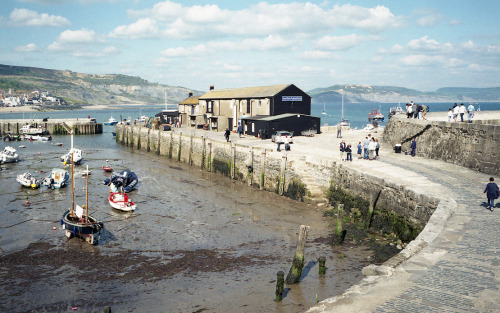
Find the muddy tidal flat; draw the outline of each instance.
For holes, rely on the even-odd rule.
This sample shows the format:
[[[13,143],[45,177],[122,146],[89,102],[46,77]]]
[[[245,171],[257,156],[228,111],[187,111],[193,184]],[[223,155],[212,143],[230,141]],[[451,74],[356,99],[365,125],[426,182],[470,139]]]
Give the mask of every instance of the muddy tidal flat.
[[[115,144],[110,132],[99,135],[75,137],[75,146],[84,150],[84,164],[75,167],[75,202],[80,205],[85,204],[85,178],[79,173],[88,165],[92,173],[89,178],[89,206],[91,215],[104,222],[105,229],[97,246],[92,246],[77,238],[67,240],[60,224],[61,215],[71,206],[71,187],[51,190],[44,187],[34,190],[22,187],[16,180],[16,176],[27,171],[40,178],[47,176],[51,169],[64,167],[59,159],[70,147],[70,136],[55,136],[52,142],[64,142],[64,147],[54,146],[49,142],[0,142],[0,149],[9,144],[17,149],[22,160],[18,163],[2,165],[0,175],[0,312],[100,312],[106,304],[116,312],[303,312],[320,300],[339,294],[362,278],[361,268],[369,264],[373,253],[368,247],[347,244],[335,248],[330,245],[332,228],[330,219],[323,217],[322,208],[281,197],[269,191],[261,191],[218,174],[207,173],[150,153],[139,152]],[[140,186],[128,194],[138,206],[134,213],[123,213],[112,209],[108,202],[109,188],[101,182],[111,174],[101,171],[107,159],[115,171],[130,169],[139,176]],[[276,272],[288,272],[296,247],[299,227],[303,224],[311,227],[305,249],[305,267],[300,284],[286,285],[283,302],[275,302]],[[327,271],[325,277],[319,277],[317,259],[326,256]]]

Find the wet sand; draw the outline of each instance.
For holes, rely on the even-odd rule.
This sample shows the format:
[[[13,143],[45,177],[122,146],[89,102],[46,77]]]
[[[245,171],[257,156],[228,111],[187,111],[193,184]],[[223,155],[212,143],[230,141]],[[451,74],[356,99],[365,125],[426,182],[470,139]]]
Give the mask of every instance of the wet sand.
[[[34,190],[21,187],[15,180],[15,176],[28,170],[40,177],[44,176],[54,167],[62,167],[59,158],[69,147],[69,136],[55,136],[53,142],[63,142],[66,147],[56,147],[47,142],[14,142],[11,146],[26,145],[25,149],[18,148],[22,161],[16,164],[4,164],[0,173],[1,202],[0,223],[0,312],[69,312],[76,307],[78,312],[100,312],[106,304],[116,312],[301,312],[315,304],[317,296],[319,300],[338,294],[362,278],[361,269],[370,263],[374,253],[365,245],[358,246],[350,242],[334,249],[330,244],[331,220],[322,216],[324,208],[287,199],[267,191],[260,191],[217,174],[207,173],[152,154],[136,151],[117,145],[104,134],[100,135],[75,137],[75,146],[84,149],[85,164],[75,167],[78,173],[88,164],[92,172],[89,189],[91,214],[104,222],[105,230],[98,246],[91,246],[77,238],[67,240],[58,220],[71,203],[71,188],[51,190],[44,187]],[[135,213],[122,213],[111,208],[107,200],[109,189],[100,182],[110,175],[100,170],[107,158],[116,172],[129,167],[140,177],[141,185],[129,195],[138,206]],[[275,303],[276,272],[288,272],[296,247],[299,227],[302,223],[311,227],[306,246],[305,268],[299,285],[287,285],[283,302]],[[85,204],[85,179],[75,175],[76,204]],[[327,275],[319,278],[317,260],[321,255],[327,258]]]

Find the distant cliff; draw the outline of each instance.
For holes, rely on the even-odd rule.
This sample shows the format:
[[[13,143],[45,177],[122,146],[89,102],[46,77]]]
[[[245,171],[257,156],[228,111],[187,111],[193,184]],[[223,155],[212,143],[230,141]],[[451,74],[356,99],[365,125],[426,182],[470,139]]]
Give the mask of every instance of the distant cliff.
[[[116,104],[137,102],[147,104],[157,104],[164,103],[164,93],[166,89],[169,103],[177,103],[187,98],[190,91],[196,96],[201,96],[206,92],[193,90],[183,87],[163,85],[156,83],[151,83],[139,77],[116,74],[99,75],[78,73],[67,70],[57,70],[28,67],[13,66],[0,64],[0,89],[7,91],[11,89],[28,93],[34,90],[48,91],[55,96],[64,98],[68,103],[77,104]],[[473,102],[500,101],[500,87],[490,88],[468,88],[452,87],[442,88],[432,92],[423,92],[407,88],[390,86],[346,85],[335,85],[330,87],[313,89],[307,92],[312,98],[313,102],[321,103],[325,101],[332,102],[340,102],[343,93],[345,102],[361,102],[404,103],[412,101],[418,102]]]
[[[83,74],[70,71],[66,71],[27,67],[0,65],[0,89],[18,91],[29,93],[34,90],[48,91],[55,96],[64,98],[68,103],[79,104],[112,104],[129,103],[160,104],[164,103],[164,94],[166,90],[169,103],[176,103],[187,98],[191,90],[196,96],[205,93],[183,87],[163,85],[149,82],[139,77],[116,74],[103,75]]]
[[[312,102],[340,102],[344,93],[344,102],[369,102],[392,103],[406,103],[412,101],[419,103],[440,102],[500,102],[500,87],[488,88],[472,88],[450,87],[442,88],[432,92],[424,92],[401,87],[387,86],[347,85],[335,85],[330,87],[313,89],[307,93],[312,97]]]

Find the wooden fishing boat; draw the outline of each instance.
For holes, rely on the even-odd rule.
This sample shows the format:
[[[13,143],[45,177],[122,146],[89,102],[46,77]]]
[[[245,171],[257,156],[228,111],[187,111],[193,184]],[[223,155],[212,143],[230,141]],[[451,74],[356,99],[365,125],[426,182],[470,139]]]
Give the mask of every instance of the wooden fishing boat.
[[[32,176],[31,173],[27,172],[24,173],[19,175],[17,175],[16,181],[20,183],[22,186],[35,189],[40,187],[40,180],[37,179]]]
[[[379,108],[379,110],[375,109],[372,109],[370,113],[368,119],[369,122],[378,121],[384,122],[384,116],[381,112]]]
[[[109,202],[111,206],[115,209],[123,211],[132,211],[136,209],[136,204],[129,199],[128,195],[123,192],[114,192],[110,194],[109,198]]]
[[[103,222],[101,222],[94,217],[90,216],[88,212],[88,176],[87,174],[86,201],[85,207],[76,206],[75,210],[74,193],[74,163],[72,160],[72,172],[71,176],[72,180],[72,200],[70,209],[64,213],[61,222],[62,227],[65,231],[65,236],[69,239],[75,236],[83,239],[91,245],[97,245],[100,238],[101,232],[104,227]]]

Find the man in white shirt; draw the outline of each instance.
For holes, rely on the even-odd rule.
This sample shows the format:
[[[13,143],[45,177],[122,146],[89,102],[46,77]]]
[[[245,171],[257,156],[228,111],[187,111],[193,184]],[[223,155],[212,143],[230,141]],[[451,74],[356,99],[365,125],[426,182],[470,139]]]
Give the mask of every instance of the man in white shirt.
[[[459,111],[461,119],[461,122],[464,122],[464,119],[463,118],[466,111],[466,109],[463,103],[462,102],[459,108]]]

